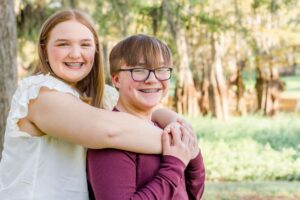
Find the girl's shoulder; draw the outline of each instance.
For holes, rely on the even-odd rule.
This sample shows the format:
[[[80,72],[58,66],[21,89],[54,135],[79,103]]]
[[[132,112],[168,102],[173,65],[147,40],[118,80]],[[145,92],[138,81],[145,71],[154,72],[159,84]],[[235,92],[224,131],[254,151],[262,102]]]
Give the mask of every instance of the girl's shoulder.
[[[11,102],[11,106],[8,119],[9,124],[13,124],[9,127],[14,127],[13,131],[18,129],[16,123],[18,120],[24,118],[28,113],[28,106],[30,101],[37,98],[42,88],[46,88],[60,92],[64,93],[68,93],[78,98],[80,97],[79,93],[76,90],[66,83],[48,74],[49,75],[38,74],[40,75],[35,75],[27,77],[20,81],[17,89],[14,94]]]
[[[119,93],[118,92],[115,88],[111,86],[106,84],[104,89],[103,102],[104,109],[108,110],[112,110],[113,108],[117,103],[119,97]]]
[[[40,90],[40,89],[44,87],[49,89],[51,90],[55,90],[60,92],[69,93],[76,97],[80,96],[76,89],[72,87],[68,84],[54,77],[49,74],[43,75],[45,74],[40,74],[38,75],[34,75],[24,78],[20,83],[18,88],[19,92],[24,93],[24,91],[29,92],[37,96]]]

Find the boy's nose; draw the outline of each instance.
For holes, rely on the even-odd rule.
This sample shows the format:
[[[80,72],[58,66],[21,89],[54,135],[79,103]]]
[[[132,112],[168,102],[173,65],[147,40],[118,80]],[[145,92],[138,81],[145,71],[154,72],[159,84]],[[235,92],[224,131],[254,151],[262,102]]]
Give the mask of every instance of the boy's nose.
[[[154,71],[150,71],[150,73],[148,79],[144,82],[154,82],[158,81],[156,78],[155,73],[154,75]]]

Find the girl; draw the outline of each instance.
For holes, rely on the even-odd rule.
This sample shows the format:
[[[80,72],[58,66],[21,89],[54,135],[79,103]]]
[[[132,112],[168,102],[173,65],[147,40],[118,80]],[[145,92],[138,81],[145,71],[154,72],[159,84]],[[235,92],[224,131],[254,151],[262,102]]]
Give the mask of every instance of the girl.
[[[88,179],[95,199],[99,200],[103,199],[108,200],[151,200],[155,199],[164,200],[176,199],[181,200],[187,200],[192,199],[199,200],[203,194],[205,174],[203,160],[195,138],[188,134],[181,136],[172,125],[171,138],[166,134],[163,135],[163,156],[139,154],[131,152],[112,149],[96,150],[88,149]],[[120,94],[117,105],[115,106],[114,111],[126,112],[139,117],[147,121],[151,122],[151,117],[154,109],[168,92],[172,69],[171,54],[168,47],[159,40],[155,38],[145,35],[133,35],[118,43],[112,50],[110,54],[110,69],[113,83],[118,89]]]
[[[69,10],[56,13],[45,22],[41,29],[38,43],[39,65],[36,75],[27,78],[22,81],[13,97],[11,108],[8,118],[4,142],[4,148],[0,165],[0,199],[38,199],[49,200],[58,199],[87,200],[88,196],[85,167],[86,147],[93,148],[114,148],[145,153],[161,153],[161,130],[133,116],[123,113],[114,113],[99,108],[110,109],[109,105],[117,98],[112,89],[104,85],[103,68],[101,64],[99,42],[95,30],[87,15],[75,10]],[[173,114],[170,120],[160,119],[159,123],[164,127],[169,121],[174,121],[175,118]],[[170,115],[164,111],[158,111],[158,114]]]

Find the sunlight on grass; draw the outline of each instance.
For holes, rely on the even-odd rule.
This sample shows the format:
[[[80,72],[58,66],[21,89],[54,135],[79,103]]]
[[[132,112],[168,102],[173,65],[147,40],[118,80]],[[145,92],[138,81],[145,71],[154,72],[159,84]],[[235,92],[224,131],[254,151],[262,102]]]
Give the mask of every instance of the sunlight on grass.
[[[244,199],[241,197],[247,197],[251,196],[251,199],[255,199],[259,197],[259,199],[263,199],[263,197],[268,197],[268,199],[272,199],[275,197],[282,197],[279,199],[287,199],[289,198],[294,199],[300,198],[300,192],[299,190],[300,186],[300,182],[282,182],[276,181],[278,182],[243,182],[235,183],[237,182],[217,183],[207,182],[204,195],[202,199],[205,200],[219,200],[224,199],[222,200],[228,199],[232,200],[237,199]]]
[[[240,117],[242,118],[233,117],[227,122],[222,122],[212,118],[200,117],[190,119],[198,136],[200,145],[202,150],[207,170],[207,179],[214,181],[246,181],[289,180],[300,180],[300,119],[299,114],[281,114],[272,118],[265,118],[259,115]]]

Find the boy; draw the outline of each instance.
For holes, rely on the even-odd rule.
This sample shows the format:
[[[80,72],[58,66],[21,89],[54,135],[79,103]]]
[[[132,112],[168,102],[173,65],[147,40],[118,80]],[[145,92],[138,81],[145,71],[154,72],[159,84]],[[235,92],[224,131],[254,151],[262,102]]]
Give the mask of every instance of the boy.
[[[178,199],[182,200],[193,199],[200,199],[204,190],[204,184],[205,174],[202,156],[199,149],[196,144],[195,136],[192,136],[186,128],[174,123],[166,134],[166,130],[163,135],[163,155],[148,155],[110,149],[102,150],[88,150],[87,166],[88,176],[92,198],[109,200],[122,199]],[[114,111],[125,112],[129,113],[152,123],[151,118],[152,113],[162,99],[168,92],[172,70],[172,63],[171,54],[169,48],[158,39],[144,35],[134,35],[118,43],[112,50],[110,56],[110,66],[113,83],[118,90],[120,94],[117,105],[115,106]]]

